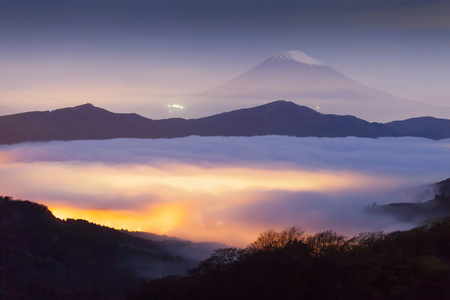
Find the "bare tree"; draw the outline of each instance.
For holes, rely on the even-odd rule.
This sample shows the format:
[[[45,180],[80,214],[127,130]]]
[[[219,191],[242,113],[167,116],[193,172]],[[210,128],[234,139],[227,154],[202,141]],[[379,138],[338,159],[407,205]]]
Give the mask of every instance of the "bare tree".
[[[290,244],[305,240],[304,234],[304,230],[295,226],[285,228],[285,229],[279,232],[273,230],[269,230],[260,234],[256,240],[247,247],[247,251],[251,252],[264,251],[271,251],[282,248]]]

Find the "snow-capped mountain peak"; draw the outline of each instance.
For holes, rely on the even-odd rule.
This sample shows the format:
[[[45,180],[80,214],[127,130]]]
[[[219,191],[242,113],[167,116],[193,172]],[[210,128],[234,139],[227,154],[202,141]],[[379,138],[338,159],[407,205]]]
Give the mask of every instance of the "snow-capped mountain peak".
[[[300,51],[292,50],[290,51],[281,51],[273,57],[274,60],[285,61],[294,61],[299,63],[306,64],[313,66],[323,66],[325,65],[321,62],[311,57]]]
[[[299,104],[314,108],[322,113],[348,115],[355,115],[370,121],[385,122],[427,115],[440,118],[446,118],[450,115],[448,107],[440,107],[396,97],[387,93],[368,87],[348,77],[334,69],[300,51],[281,51],[231,80],[213,89],[202,95],[206,104],[213,100],[215,105],[223,107],[222,111],[245,107],[251,103],[257,105],[277,99],[289,100]],[[210,113],[218,113],[217,109]]]

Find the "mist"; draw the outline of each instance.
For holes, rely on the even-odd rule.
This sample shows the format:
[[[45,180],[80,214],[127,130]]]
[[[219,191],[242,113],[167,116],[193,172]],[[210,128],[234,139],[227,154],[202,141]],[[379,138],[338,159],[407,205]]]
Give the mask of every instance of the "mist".
[[[235,246],[245,246],[261,232],[271,228],[277,230],[294,225],[304,228],[309,233],[332,229],[342,234],[353,235],[363,231],[388,231],[410,228],[418,224],[401,223],[389,217],[371,217],[363,213],[364,208],[373,203],[410,202],[420,201],[421,189],[427,189],[426,185],[448,178],[450,167],[450,139],[435,141],[419,138],[300,138],[277,136],[247,137],[191,137],[175,139],[120,139],[101,141],[83,141],[36,143],[27,143],[0,147],[0,189],[3,195],[34,201],[47,205],[58,218],[82,218],[106,226],[165,234],[195,241],[216,241]]]

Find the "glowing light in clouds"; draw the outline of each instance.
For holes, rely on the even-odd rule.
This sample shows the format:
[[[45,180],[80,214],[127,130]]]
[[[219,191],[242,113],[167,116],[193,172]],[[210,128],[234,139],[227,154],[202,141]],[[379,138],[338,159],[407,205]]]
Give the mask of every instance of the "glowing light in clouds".
[[[2,194],[47,204],[55,215],[62,218],[81,218],[111,227],[146,231],[177,236],[193,240],[216,240],[242,246],[254,239],[258,233],[270,228],[298,225],[310,231],[332,229],[354,233],[370,230],[385,230],[390,227],[396,229],[392,221],[380,220],[375,224],[360,214],[360,210],[376,200],[379,204],[401,199],[394,192],[407,184],[415,185],[433,182],[447,178],[450,167],[449,140],[433,141],[412,138],[392,139],[319,139],[279,137],[232,138],[211,138],[190,137],[170,140],[144,140],[122,139],[106,141],[84,141],[25,144],[0,147],[0,190]]]
[[[87,219],[96,223],[120,229],[126,229],[140,231],[147,231],[156,232],[160,234],[166,234],[178,226],[182,225],[187,212],[183,205],[175,203],[169,204],[163,204],[151,205],[147,208],[135,211],[131,210],[117,210],[104,208],[94,209],[81,209],[76,207],[62,206],[58,203],[54,203],[50,202],[52,206],[51,209],[54,215],[60,218],[64,218]]]
[[[178,110],[179,111],[184,109],[184,107],[177,104],[171,104],[173,105],[168,105],[169,111],[170,112],[172,112],[172,109]]]
[[[183,109],[185,107],[175,104],[171,105],[168,105],[168,107],[173,108]]]

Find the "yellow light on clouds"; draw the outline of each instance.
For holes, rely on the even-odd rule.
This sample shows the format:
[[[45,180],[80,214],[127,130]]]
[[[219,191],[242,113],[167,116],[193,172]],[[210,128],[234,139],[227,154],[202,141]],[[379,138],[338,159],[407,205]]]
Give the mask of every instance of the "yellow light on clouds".
[[[194,240],[214,240],[227,242],[231,244],[238,242],[242,245],[252,240],[257,232],[266,228],[241,228],[239,224],[221,217],[223,211],[232,211],[242,205],[258,202],[257,193],[268,191],[314,191],[326,193],[333,193],[343,190],[367,187],[374,180],[370,176],[344,171],[317,170],[315,171],[290,168],[286,165],[246,165],[242,166],[217,164],[205,166],[197,166],[184,163],[160,162],[156,165],[117,164],[66,162],[35,162],[30,164],[24,163],[8,163],[0,165],[0,171],[7,175],[0,182],[0,187],[3,192],[14,197],[36,201],[49,206],[55,215],[61,218],[85,219],[95,223],[120,229],[139,230],[172,235]]]
[[[312,191],[331,191],[356,187],[371,180],[370,176],[343,171],[310,171],[271,167],[234,167],[218,166],[206,168],[184,164],[168,164],[157,167],[145,165],[109,165],[96,163],[86,164],[68,163],[38,162],[31,165],[25,164],[13,164],[5,165],[1,168],[14,169],[17,176],[3,179],[13,185],[17,185],[13,179],[27,182],[33,186],[51,190],[72,191],[76,192],[81,191],[93,194],[133,196],[150,191],[163,195],[201,194],[215,196],[231,192],[250,189],[265,190]],[[32,169],[39,169],[39,175],[29,171]]]
[[[64,206],[60,206],[56,203],[49,208],[55,216],[64,219],[70,218],[77,219],[85,219],[95,223],[119,229],[126,229],[134,231],[150,231],[159,234],[165,234],[183,222],[186,212],[182,204],[170,203],[172,204],[162,204],[152,205],[144,209],[134,211],[124,210],[100,209],[81,209],[74,207]]]

